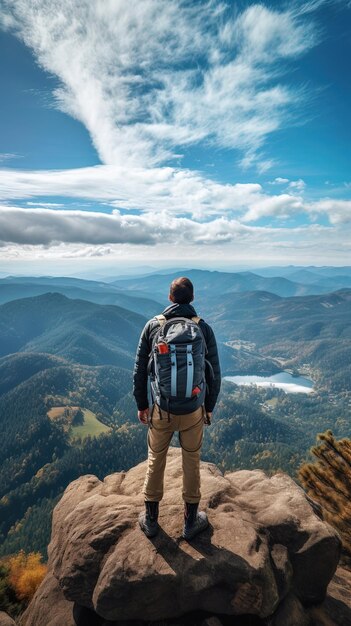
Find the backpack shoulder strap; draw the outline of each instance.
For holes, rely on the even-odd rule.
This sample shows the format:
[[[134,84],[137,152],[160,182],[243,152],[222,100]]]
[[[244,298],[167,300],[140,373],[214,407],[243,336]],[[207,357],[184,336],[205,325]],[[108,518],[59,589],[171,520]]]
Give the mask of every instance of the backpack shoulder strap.
[[[195,316],[191,318],[193,322],[194,321],[196,324],[200,324],[199,323],[202,318],[198,316]]]
[[[199,328],[205,347],[205,354],[207,355],[208,352],[206,340],[203,332],[200,325],[199,324],[199,322],[204,319],[198,316],[195,316],[190,319],[200,327]]]
[[[167,320],[165,316],[162,314],[154,316],[154,317],[159,323],[159,327],[155,327],[151,332],[151,346],[149,354],[149,360],[147,368],[148,374],[150,374],[153,357],[153,350],[156,340],[156,339],[162,331],[161,329],[162,329]]]
[[[166,317],[162,314],[158,315],[155,316],[155,317],[158,321],[161,327],[165,324],[166,320]]]

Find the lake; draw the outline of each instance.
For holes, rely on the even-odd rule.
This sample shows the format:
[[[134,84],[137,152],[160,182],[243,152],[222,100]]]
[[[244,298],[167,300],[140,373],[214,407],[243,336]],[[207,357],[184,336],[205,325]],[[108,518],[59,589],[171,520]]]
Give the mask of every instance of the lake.
[[[288,393],[310,393],[314,391],[313,386],[313,381],[301,376],[293,377],[289,372],[281,372],[270,376],[243,375],[233,376],[225,376],[224,380],[240,385],[248,386],[253,384],[259,387],[267,387],[265,388],[273,387],[281,389]]]

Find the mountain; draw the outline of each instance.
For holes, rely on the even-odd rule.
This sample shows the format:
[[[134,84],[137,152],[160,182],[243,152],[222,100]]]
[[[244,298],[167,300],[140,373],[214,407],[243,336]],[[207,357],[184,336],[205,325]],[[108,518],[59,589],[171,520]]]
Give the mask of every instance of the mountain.
[[[82,300],[74,300],[57,293],[48,293],[38,296],[11,301],[0,306],[0,389],[0,426],[2,438],[0,453],[0,554],[5,554],[19,546],[45,549],[49,527],[48,519],[55,501],[69,481],[84,473],[96,472],[102,477],[109,472],[122,469],[131,462],[139,462],[145,455],[145,432],[139,427],[135,417],[135,403],[131,397],[132,381],[131,373],[137,343],[146,318],[129,310],[111,305],[101,305]],[[78,408],[83,418],[82,426],[75,426],[72,417]],[[43,524],[34,538],[32,532],[40,516],[44,516]]]
[[[260,361],[263,357],[273,359],[281,368],[288,367],[300,368],[307,365],[315,370],[314,375],[326,389],[349,392],[351,376],[351,289],[346,289],[322,295],[285,298],[263,292],[249,292],[242,294],[227,294],[207,311],[207,318],[215,327],[218,341],[228,345],[234,344],[231,358],[227,348],[223,362],[225,367],[233,373],[260,373],[255,364],[264,371],[264,366],[270,369],[269,362],[265,364]],[[252,360],[252,371],[248,371],[244,363],[251,354]]]
[[[322,277],[331,277],[339,275],[340,276],[351,277],[351,266],[343,266],[339,267],[335,266],[298,266],[290,265],[288,266],[272,266],[255,268],[253,271],[263,277],[271,277],[282,276],[290,279],[294,274],[302,272],[302,277],[305,271],[307,276],[310,274]]]
[[[329,276],[325,274],[321,274],[317,272],[313,272],[308,270],[303,269],[295,272],[289,275],[289,280],[310,285],[315,287],[321,293],[328,291],[334,291],[345,288],[351,288],[351,275],[335,274]]]
[[[72,299],[76,299],[87,300],[101,304],[113,304],[141,314],[150,317],[158,313],[164,308],[162,304],[149,297],[142,297],[137,294],[127,294],[110,284],[100,281],[95,281],[79,279],[70,277],[7,277],[0,280],[0,304],[13,300],[27,297],[31,297],[51,292],[60,293]]]
[[[144,459],[147,452],[145,428],[138,423],[132,389],[132,370],[137,342],[147,317],[122,307],[69,298],[56,291],[8,302],[0,306],[0,426],[2,437],[0,452],[0,556],[21,548],[45,550],[50,526],[49,519],[54,504],[68,483],[81,475],[94,473],[102,480],[106,474],[128,468]],[[314,442],[316,433],[331,428],[344,437],[349,431],[351,363],[351,290],[345,289],[326,294],[285,297],[265,290],[235,291],[235,287],[256,276],[244,272],[237,276],[220,272],[195,272],[192,276],[198,288],[195,307],[213,326],[218,341],[223,375],[231,373],[273,373],[285,368],[307,372],[315,383],[315,393],[290,395],[278,390],[260,390],[240,387],[224,381],[211,428],[206,430],[203,447],[203,458],[219,464],[222,469],[245,468],[262,468],[269,472],[283,469],[293,476]],[[154,298],[157,290],[169,285],[169,276],[154,275],[132,284],[125,294],[120,286],[114,286],[115,292],[136,302],[140,299],[141,287]],[[64,288],[78,289],[76,283],[67,287],[63,277]],[[76,413],[83,423],[72,422]]]
[[[10,355],[0,358],[0,396],[10,391],[39,372],[60,366],[66,362],[63,358],[54,356],[49,354],[25,353],[15,353]]]
[[[264,292],[247,292],[243,294],[225,294],[221,300],[212,306],[212,314],[208,311],[208,319],[216,323],[217,335],[223,339],[231,339],[239,335],[244,339],[264,345],[268,342],[286,339],[301,341],[318,338],[351,338],[351,330],[349,322],[351,311],[351,288],[327,294],[310,296],[284,298]]]
[[[231,292],[247,291],[260,289],[269,291],[283,296],[292,295],[299,293],[309,293],[308,288],[303,285],[298,285],[291,282],[284,278],[263,278],[251,272],[240,272],[236,273],[202,270],[189,270],[186,274],[194,284],[197,296],[202,300],[208,298]],[[168,293],[170,283],[175,277],[179,276],[179,272],[167,274],[155,274],[147,276],[142,279],[135,278],[113,281],[114,286],[125,289],[128,293],[131,291],[141,291],[144,293],[149,290],[158,296],[162,294]]]
[[[196,301],[201,305],[208,303],[229,293],[238,293],[248,291],[266,291],[284,297],[300,296],[324,293],[337,289],[351,286],[351,282],[349,276],[323,277],[318,275],[312,280],[311,272],[302,271],[301,275],[297,273],[297,280],[278,275],[264,276],[251,272],[224,272],[192,269],[186,271],[185,275],[189,277],[194,284],[196,297]],[[145,296],[151,293],[158,299],[162,299],[168,292],[169,286],[173,279],[179,275],[179,271],[174,273],[164,274],[154,274],[139,278],[132,278],[114,281],[113,285],[129,294],[133,293]],[[306,285],[302,280],[306,276]]]
[[[48,293],[39,296],[12,301],[0,306],[0,356],[16,352],[46,352],[62,356],[83,364],[111,364],[131,368],[134,361],[135,351],[141,330],[146,321],[143,316],[120,307],[109,305],[100,305],[87,301],[70,299],[58,293]]]

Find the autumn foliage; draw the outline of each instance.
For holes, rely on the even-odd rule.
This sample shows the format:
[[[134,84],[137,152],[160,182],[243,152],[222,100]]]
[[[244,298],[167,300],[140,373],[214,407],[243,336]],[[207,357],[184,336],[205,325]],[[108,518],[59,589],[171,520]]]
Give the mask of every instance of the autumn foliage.
[[[324,434],[319,434],[317,438],[321,443],[311,449],[312,454],[317,458],[317,462],[304,464],[299,471],[299,478],[301,483],[310,497],[321,505],[324,519],[338,531],[341,537],[344,549],[351,554],[351,440],[346,438],[340,440],[336,440],[331,430],[327,430]]]
[[[33,596],[36,590],[42,581],[47,571],[47,566],[41,562],[42,557],[39,552],[32,552],[27,554],[22,550],[17,554],[9,558],[8,563],[9,572],[8,577],[8,581],[19,599],[29,602]]]

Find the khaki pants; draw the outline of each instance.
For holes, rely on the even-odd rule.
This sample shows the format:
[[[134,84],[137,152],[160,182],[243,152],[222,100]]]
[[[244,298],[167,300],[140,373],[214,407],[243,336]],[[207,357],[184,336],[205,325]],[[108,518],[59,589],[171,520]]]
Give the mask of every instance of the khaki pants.
[[[182,451],[183,483],[183,489],[182,496],[184,501],[190,503],[198,503],[201,497],[200,486],[200,454],[203,437],[204,413],[205,408],[201,407],[192,413],[181,415],[170,414],[170,421],[166,412],[161,410],[155,404],[152,411],[152,418],[151,425],[148,430],[148,467],[143,489],[145,500],[154,501],[160,501],[163,496],[164,474],[168,449],[174,432],[179,430],[179,438]]]

